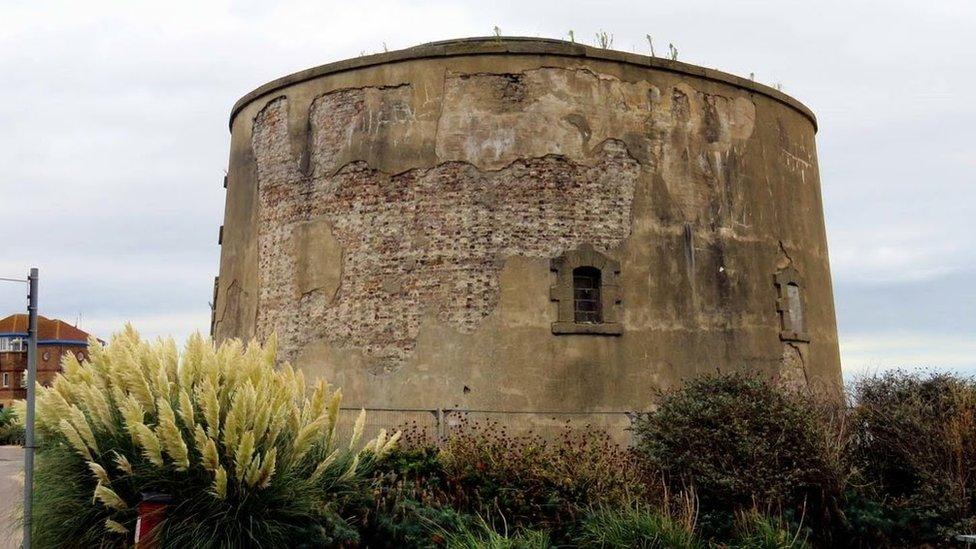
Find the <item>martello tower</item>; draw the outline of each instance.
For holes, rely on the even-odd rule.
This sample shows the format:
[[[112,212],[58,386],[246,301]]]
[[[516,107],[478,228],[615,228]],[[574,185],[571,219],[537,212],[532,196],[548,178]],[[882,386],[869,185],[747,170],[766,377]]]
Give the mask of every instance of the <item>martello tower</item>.
[[[487,407],[516,410],[632,410],[647,406],[651,392],[708,370],[754,370],[786,384],[839,387],[841,376],[815,145],[816,119],[804,105],[774,89],[731,75],[682,63],[548,39],[459,39],[334,63],[284,77],[250,92],[232,108],[232,136],[219,282],[216,289],[214,331],[217,338],[278,335],[285,359],[342,387],[349,404],[371,407]]]

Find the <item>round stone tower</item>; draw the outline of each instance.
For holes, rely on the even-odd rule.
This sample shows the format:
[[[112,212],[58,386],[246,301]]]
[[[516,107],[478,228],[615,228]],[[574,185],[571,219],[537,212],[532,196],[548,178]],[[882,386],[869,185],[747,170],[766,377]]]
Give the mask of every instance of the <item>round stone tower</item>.
[[[809,109],[781,92],[746,79],[683,63],[551,40],[506,38],[455,40],[337,62],[284,77],[247,94],[234,107],[220,274],[216,289],[213,329],[216,338],[278,336],[283,357],[307,372],[341,386],[350,405],[395,408],[461,407],[516,411],[574,411],[639,410],[649,406],[653,391],[705,372],[741,370],[760,372],[785,385],[840,388],[841,374],[815,145],[816,121]]]

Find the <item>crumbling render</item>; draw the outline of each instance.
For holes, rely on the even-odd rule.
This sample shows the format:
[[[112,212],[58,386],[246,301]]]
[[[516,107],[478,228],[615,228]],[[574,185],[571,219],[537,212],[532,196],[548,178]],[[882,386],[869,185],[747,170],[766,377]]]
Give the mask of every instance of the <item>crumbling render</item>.
[[[495,309],[499,298],[498,277],[506,256],[550,258],[587,243],[604,252],[617,248],[631,233],[631,211],[636,187],[653,173],[663,176],[676,205],[687,212],[688,221],[701,222],[700,215],[713,215],[712,224],[727,224],[733,197],[729,195],[713,208],[705,205],[716,186],[727,186],[727,165],[735,147],[751,134],[755,110],[750,101],[701,94],[682,84],[666,95],[648,82],[629,83],[581,69],[544,68],[513,75],[447,75],[439,117],[432,121],[417,114],[412,86],[337,90],[317,98],[310,107],[306,150],[296,150],[295,140],[289,138],[287,98],[272,99],[255,119],[252,139],[259,181],[259,285],[257,336],[278,332],[284,356],[291,357],[306,344],[321,338],[335,346],[359,349],[380,368],[394,369],[413,353],[422,320],[430,315],[462,332],[471,332]],[[397,170],[380,169],[426,145],[433,134],[437,165]]]

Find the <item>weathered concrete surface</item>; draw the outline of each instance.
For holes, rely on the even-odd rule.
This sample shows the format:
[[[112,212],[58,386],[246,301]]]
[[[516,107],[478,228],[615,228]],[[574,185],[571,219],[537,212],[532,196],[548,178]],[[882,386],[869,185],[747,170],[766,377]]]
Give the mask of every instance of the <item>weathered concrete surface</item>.
[[[13,549],[21,547],[22,531],[19,520],[23,498],[23,449],[18,446],[0,446],[0,549]]]
[[[261,88],[235,106],[215,329],[217,338],[280,335],[284,357],[342,387],[351,405],[397,407],[471,406],[507,410],[632,410],[647,407],[651,392],[702,372],[739,369],[758,370],[790,386],[818,385],[836,391],[841,378],[811,113],[793,99],[754,83],[698,67],[551,41],[507,40],[445,42],[313,69]],[[619,264],[619,336],[552,334],[557,304],[550,300],[550,259],[588,244]],[[806,341],[786,341],[776,274],[799,273]]]

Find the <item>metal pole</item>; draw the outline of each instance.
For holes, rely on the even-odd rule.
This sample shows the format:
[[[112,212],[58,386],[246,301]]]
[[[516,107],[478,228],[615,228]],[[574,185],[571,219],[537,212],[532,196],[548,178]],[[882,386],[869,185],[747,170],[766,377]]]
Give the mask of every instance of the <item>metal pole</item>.
[[[31,268],[29,276],[28,313],[28,335],[26,405],[24,457],[25,488],[23,510],[23,549],[31,549],[31,528],[33,485],[34,437],[34,424],[36,369],[37,345],[38,272],[38,268]]]

